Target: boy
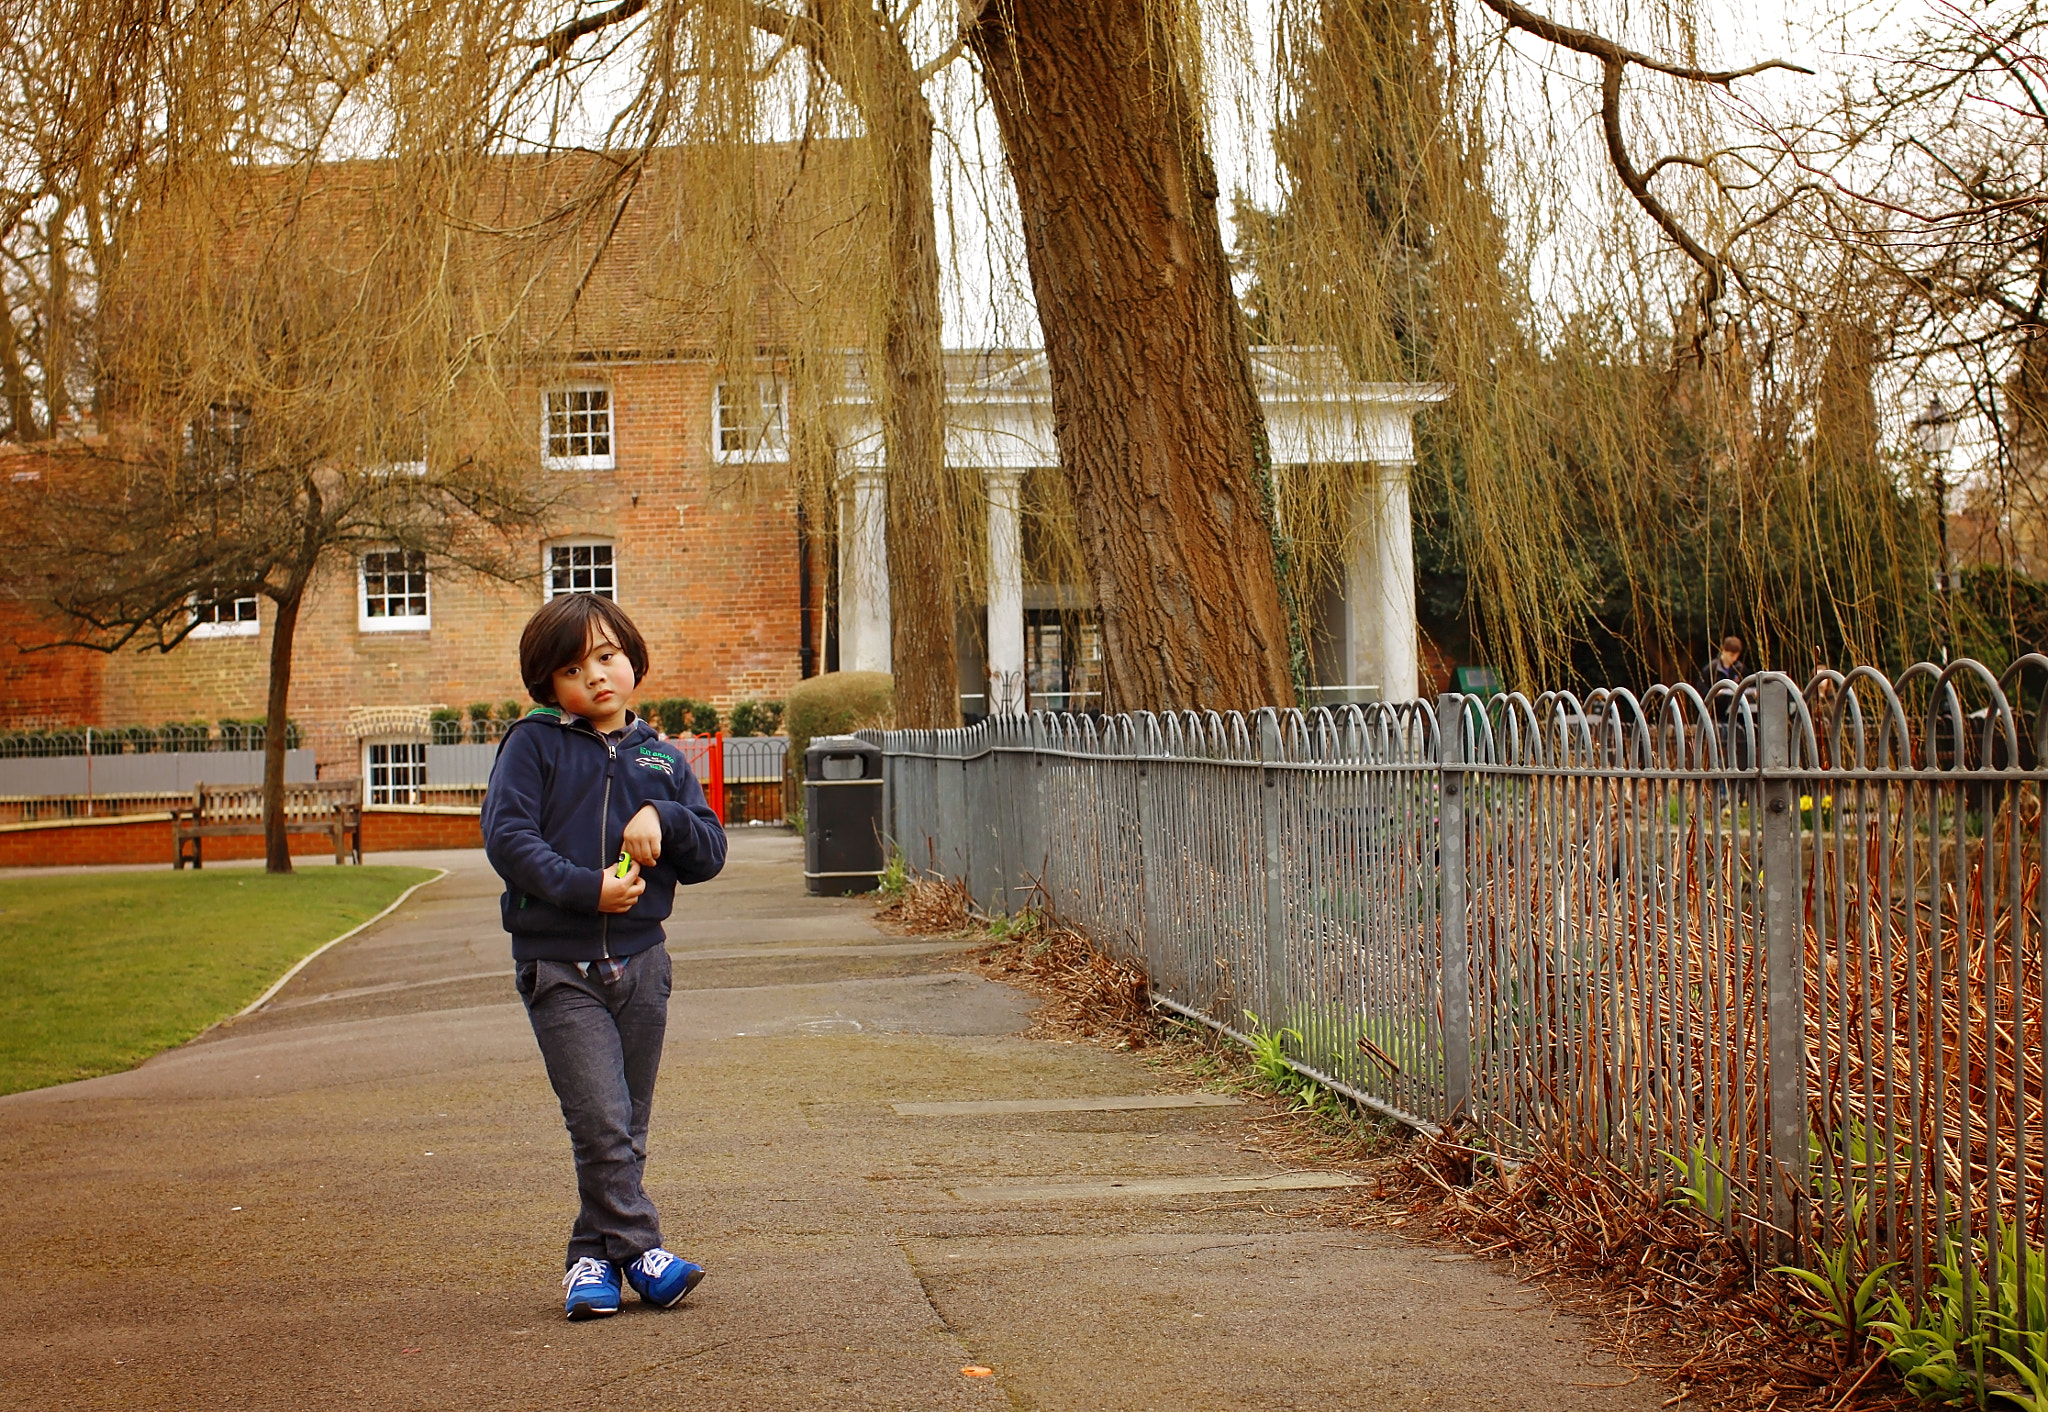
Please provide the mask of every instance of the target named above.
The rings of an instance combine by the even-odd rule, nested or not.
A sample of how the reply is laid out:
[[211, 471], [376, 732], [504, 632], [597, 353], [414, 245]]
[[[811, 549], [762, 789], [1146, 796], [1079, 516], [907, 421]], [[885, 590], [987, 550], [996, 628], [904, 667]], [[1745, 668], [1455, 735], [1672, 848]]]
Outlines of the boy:
[[520, 643], [521, 678], [539, 707], [512, 726], [500, 747], [481, 814], [488, 858], [506, 884], [501, 913], [513, 943], [517, 989], [525, 1005], [572, 1141], [581, 1204], [567, 1246], [565, 1311], [571, 1320], [611, 1315], [621, 1307], [621, 1277], [655, 1307], [673, 1307], [704, 1277], [702, 1268], [663, 1249], [657, 1213], [642, 1184], [649, 1116], [663, 1042], [671, 975], [663, 928], [677, 884], [706, 881], [722, 870], [726, 837], [682, 756], [626, 708], [627, 697], [649, 669], [645, 642], [626, 614], [607, 598], [575, 593], [551, 600], [527, 624]]

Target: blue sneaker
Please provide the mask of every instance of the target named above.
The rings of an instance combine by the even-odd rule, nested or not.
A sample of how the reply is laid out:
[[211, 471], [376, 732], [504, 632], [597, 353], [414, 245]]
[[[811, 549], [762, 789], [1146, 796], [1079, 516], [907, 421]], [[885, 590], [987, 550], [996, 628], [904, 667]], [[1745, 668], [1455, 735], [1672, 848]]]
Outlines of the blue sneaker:
[[565, 1304], [566, 1316], [572, 1320], [608, 1316], [618, 1312], [621, 1304], [622, 1290], [617, 1267], [607, 1261], [592, 1257], [582, 1257], [566, 1272], [563, 1283], [568, 1292]]
[[646, 1252], [625, 1270], [625, 1278], [644, 1301], [659, 1308], [673, 1307], [701, 1282], [705, 1274], [705, 1270], [658, 1247]]

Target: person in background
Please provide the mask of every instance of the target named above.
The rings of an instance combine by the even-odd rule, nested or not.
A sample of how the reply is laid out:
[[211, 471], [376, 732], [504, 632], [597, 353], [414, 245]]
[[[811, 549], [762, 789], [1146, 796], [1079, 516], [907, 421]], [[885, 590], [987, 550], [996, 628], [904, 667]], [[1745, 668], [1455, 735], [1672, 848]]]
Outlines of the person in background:
[[[1750, 674], [1750, 669], [1742, 658], [1744, 644], [1739, 636], [1730, 634], [1723, 639], [1718, 653], [1709, 659], [1702, 669], [1700, 687], [1703, 696], [1710, 695], [1717, 684], [1725, 681], [1738, 684]], [[1723, 721], [1727, 718], [1732, 697], [1724, 695], [1715, 707], [1717, 717]]]
[[1750, 675], [1750, 669], [1743, 659], [1743, 643], [1741, 637], [1730, 634], [1723, 638], [1719, 652], [1708, 660], [1701, 672], [1700, 691], [1707, 701], [1720, 735], [1724, 762], [1744, 769], [1747, 753], [1745, 747], [1747, 732], [1734, 729], [1732, 719], [1736, 697], [1734, 691], [1723, 687], [1718, 697], [1713, 693], [1724, 682], [1737, 687]]

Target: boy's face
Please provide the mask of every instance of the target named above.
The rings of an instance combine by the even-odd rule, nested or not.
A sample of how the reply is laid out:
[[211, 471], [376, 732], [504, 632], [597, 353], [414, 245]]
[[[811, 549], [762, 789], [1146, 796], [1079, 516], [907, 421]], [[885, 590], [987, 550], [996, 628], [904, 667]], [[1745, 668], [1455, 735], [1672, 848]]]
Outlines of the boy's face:
[[594, 627], [582, 658], [554, 671], [550, 678], [557, 704], [568, 712], [585, 718], [602, 733], [616, 730], [625, 724], [628, 698], [636, 683], [632, 665], [623, 649], [603, 635], [602, 630]]

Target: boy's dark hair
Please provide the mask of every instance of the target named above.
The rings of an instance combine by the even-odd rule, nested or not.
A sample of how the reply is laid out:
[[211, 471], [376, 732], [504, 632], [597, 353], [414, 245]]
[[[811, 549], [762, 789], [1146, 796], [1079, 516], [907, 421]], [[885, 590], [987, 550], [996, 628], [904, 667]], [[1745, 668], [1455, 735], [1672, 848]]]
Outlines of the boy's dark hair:
[[520, 642], [521, 677], [532, 699], [543, 705], [557, 705], [551, 681], [552, 673], [584, 658], [594, 629], [624, 651], [634, 671], [636, 684], [646, 678], [649, 660], [645, 641], [629, 617], [612, 600], [586, 592], [558, 596], [544, 605], [526, 624]]

